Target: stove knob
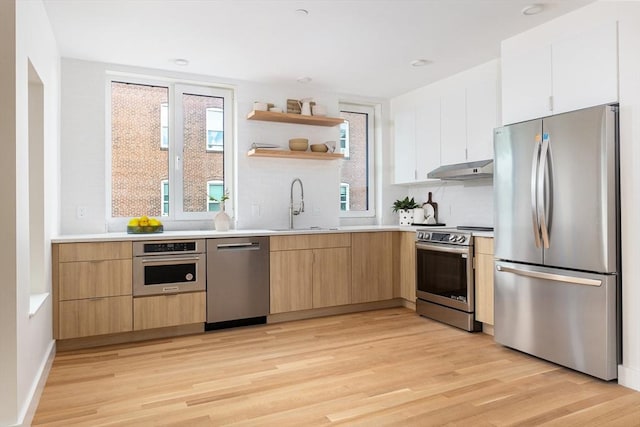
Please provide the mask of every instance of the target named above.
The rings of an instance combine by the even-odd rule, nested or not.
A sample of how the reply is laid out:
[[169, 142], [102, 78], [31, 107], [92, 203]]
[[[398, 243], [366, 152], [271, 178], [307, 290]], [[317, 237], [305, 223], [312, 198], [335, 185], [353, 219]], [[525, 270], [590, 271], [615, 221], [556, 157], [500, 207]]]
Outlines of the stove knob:
[[460, 244], [461, 243], [464, 243], [466, 240], [466, 236], [460, 236], [458, 240]]
[[426, 232], [424, 233], [423, 234], [423, 239], [426, 240], [430, 240], [430, 233]]
[[458, 236], [454, 235], [451, 235], [449, 239], [450, 242], [456, 242], [458, 240]]
[[424, 236], [424, 232], [417, 232], [416, 238], [418, 239], [416, 240], [423, 240]]

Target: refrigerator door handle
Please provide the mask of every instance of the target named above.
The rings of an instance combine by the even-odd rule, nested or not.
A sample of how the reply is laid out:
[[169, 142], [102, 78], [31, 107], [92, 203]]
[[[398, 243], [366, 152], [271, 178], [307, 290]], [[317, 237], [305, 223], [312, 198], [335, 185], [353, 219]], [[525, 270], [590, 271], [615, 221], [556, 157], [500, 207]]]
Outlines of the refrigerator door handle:
[[538, 176], [540, 156], [541, 142], [539, 133], [536, 137], [536, 142], [534, 148], [531, 172], [531, 208], [533, 232], [536, 246], [537, 248], [541, 248], [540, 227], [538, 219], [538, 210], [537, 206], [538, 196]]
[[549, 136], [546, 132], [542, 138], [542, 143], [541, 147], [540, 160], [538, 171], [537, 190], [537, 216], [539, 221], [540, 233], [542, 237], [542, 244], [545, 249], [549, 249], [549, 241], [548, 224], [546, 216], [547, 209], [545, 194], [547, 170], [547, 158], [549, 154]]
[[507, 272], [522, 276], [568, 283], [581, 285], [594, 286], [598, 287], [602, 285], [602, 280], [577, 277], [551, 273], [527, 270], [510, 267], [497, 264], [495, 269], [500, 272]]

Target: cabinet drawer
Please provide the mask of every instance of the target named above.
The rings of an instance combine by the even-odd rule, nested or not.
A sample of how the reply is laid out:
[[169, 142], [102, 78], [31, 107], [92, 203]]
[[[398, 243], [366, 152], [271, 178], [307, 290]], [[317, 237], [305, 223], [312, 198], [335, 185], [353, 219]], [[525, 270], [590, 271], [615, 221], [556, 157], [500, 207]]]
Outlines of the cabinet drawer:
[[332, 234], [293, 235], [289, 236], [272, 236], [270, 239], [270, 251], [287, 250], [316, 249], [338, 247], [351, 247], [351, 233], [334, 233]]
[[206, 321], [206, 292], [194, 292], [187, 293], [134, 298], [133, 302], [134, 320], [134, 330], [139, 330], [173, 326], [197, 323]]
[[89, 298], [126, 295], [132, 295], [132, 262], [130, 258], [126, 260], [113, 260], [59, 263], [59, 301]]
[[484, 254], [493, 255], [494, 253], [494, 238], [479, 237], [475, 237], [474, 240], [475, 248], [475, 252]]
[[126, 296], [89, 299], [59, 302], [59, 339], [65, 339], [124, 332], [132, 331], [132, 296]]
[[111, 242], [89, 243], [80, 243], [58, 244], [58, 262], [64, 262], [101, 260], [118, 259], [132, 259], [132, 242]]

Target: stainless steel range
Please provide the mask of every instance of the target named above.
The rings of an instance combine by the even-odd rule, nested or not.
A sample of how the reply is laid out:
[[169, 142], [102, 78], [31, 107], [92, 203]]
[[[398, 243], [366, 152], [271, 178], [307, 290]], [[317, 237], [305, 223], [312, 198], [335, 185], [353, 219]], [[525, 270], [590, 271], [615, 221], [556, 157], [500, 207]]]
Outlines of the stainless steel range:
[[474, 294], [473, 249], [473, 238], [470, 231], [451, 229], [419, 229], [416, 233], [416, 305], [416, 312], [420, 315], [458, 327], [468, 331], [478, 331], [482, 330], [480, 322], [475, 321], [474, 312], [475, 303]]

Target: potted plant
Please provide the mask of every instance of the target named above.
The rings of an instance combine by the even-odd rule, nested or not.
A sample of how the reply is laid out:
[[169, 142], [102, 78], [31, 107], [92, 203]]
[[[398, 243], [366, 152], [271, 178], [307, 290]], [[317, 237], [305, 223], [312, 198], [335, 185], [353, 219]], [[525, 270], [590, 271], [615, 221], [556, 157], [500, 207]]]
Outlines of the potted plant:
[[413, 221], [413, 209], [420, 206], [415, 202], [414, 198], [409, 199], [408, 196], [403, 199], [396, 200], [392, 206], [393, 212], [397, 212], [399, 215], [399, 225], [411, 225]]

